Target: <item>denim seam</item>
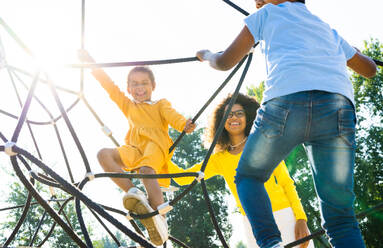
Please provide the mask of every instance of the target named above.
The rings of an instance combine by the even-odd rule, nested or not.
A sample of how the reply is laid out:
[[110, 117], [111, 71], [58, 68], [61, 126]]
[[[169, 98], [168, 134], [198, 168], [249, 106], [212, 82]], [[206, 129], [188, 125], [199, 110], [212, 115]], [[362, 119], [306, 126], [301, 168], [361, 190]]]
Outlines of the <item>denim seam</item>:
[[310, 132], [312, 119], [312, 99], [310, 99], [310, 102], [308, 107], [307, 118], [307, 122], [306, 126], [304, 139], [307, 140], [309, 139]]
[[351, 131], [342, 132], [349, 129], [347, 129], [342, 127], [342, 125], [341, 114], [343, 110], [346, 111], [350, 111], [352, 110], [344, 109], [340, 109], [336, 112], [338, 112], [338, 134], [341, 139], [348, 145], [352, 148], [355, 147], [353, 146], [355, 145], [348, 141], [348, 139], [344, 137], [347, 134], [351, 134], [356, 131], [352, 131], [351, 127], [350, 130]]

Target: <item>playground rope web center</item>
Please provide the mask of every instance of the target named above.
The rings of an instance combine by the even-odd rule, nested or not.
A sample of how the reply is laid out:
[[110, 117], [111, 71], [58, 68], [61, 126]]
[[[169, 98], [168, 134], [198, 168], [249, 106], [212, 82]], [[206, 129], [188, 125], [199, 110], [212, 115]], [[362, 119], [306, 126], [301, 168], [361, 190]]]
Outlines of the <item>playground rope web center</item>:
[[[17, 121], [12, 137], [7, 137], [0, 131], [0, 137], [5, 144], [0, 146], [0, 151], [8, 154], [14, 171], [17, 176], [29, 193], [25, 203], [21, 206], [0, 209], [2, 211], [22, 207], [23, 211], [14, 229], [2, 246], [7, 247], [13, 241], [30, 211], [32, 205], [39, 204], [45, 211], [39, 224], [36, 228], [34, 237], [29, 242], [30, 246], [42, 246], [49, 238], [57, 224], [66, 232], [79, 247], [94, 247], [83, 218], [81, 204], [86, 206], [116, 243], [121, 248], [120, 242], [108, 228], [103, 220], [108, 222], [142, 247], [155, 247], [148, 241], [134, 220], [151, 217], [158, 214], [166, 214], [197, 184], [201, 185], [213, 224], [223, 247], [228, 247], [214, 214], [203, 177], [210, 156], [224, 127], [229, 111], [226, 111], [202, 165], [200, 172], [194, 172], [174, 174], [147, 175], [126, 173], [122, 174], [116, 173], [93, 173], [82, 145], [70, 120], [67, 115], [82, 101], [100, 125], [103, 131], [112, 141], [115, 145], [119, 146], [111, 131], [104, 124], [95, 111], [88, 102], [83, 92], [82, 81], [79, 92], [57, 87], [46, 72], [38, 70], [32, 73], [8, 64], [5, 55], [0, 62], [3, 69], [8, 71], [10, 82], [13, 86], [22, 109], [20, 114], [16, 114], [0, 109], [0, 114]], [[163, 178], [186, 177], [196, 177], [193, 182], [171, 200], [160, 206], [155, 212], [139, 215], [122, 210], [96, 203], [86, 195], [82, 191], [86, 184], [93, 180], [101, 178]], [[66, 180], [48, 165], [43, 162], [37, 139], [32, 129], [32, 125], [47, 126], [52, 127], [58, 141], [70, 180]], [[85, 166], [86, 173], [82, 180], [75, 182], [60, 130], [56, 124], [63, 121], [72, 138]], [[245, 63], [243, 70], [231, 100], [227, 109], [230, 110], [235, 101], [244, 80], [252, 59], [252, 52], [249, 52], [229, 74], [220, 86], [194, 117], [191, 121], [195, 122], [212, 101]], [[66, 66], [82, 70], [86, 68], [135, 66], [140, 65], [156, 65], [197, 61], [196, 57], [162, 60], [113, 63], [76, 64]], [[36, 87], [39, 83], [47, 85], [60, 112], [59, 116], [55, 117], [51, 111], [35, 93]], [[65, 212], [65, 207], [70, 201], [74, 201], [76, 213], [82, 232], [82, 238], [74, 231]], [[49, 117], [49, 121], [36, 121], [28, 118], [30, 106], [32, 101], [36, 102]], [[37, 155], [32, 154], [18, 144], [20, 133], [23, 127], [27, 129], [35, 148]], [[54, 221], [50, 230], [46, 236], [39, 244], [35, 244], [34, 239], [41, 228], [41, 224], [47, 213]], [[17, 44], [21, 46], [27, 54], [33, 56], [33, 54], [4, 21], [0, 17], [0, 23]], [[64, 108], [59, 92], [76, 95], [76, 98], [68, 108]], [[49, 187], [51, 194], [50, 199], [46, 199], [35, 187], [35, 180]], [[109, 213], [124, 215], [134, 229], [134, 232]], [[316, 236], [323, 234], [323, 229], [303, 239], [293, 242], [285, 247], [292, 247]], [[23, 100], [16, 86], [17, 81], [21, 82], [29, 94]], [[71, 195], [66, 199], [57, 200], [54, 189], [59, 189]], [[225, 0], [223, 1], [243, 14], [248, 15], [248, 13], [231, 2]], [[168, 236], [171, 241], [183, 247], [189, 247], [175, 237]], [[169, 150], [170, 153], [186, 133], [182, 132]], [[82, 27], [84, 27], [85, 0], [82, 0]], [[358, 215], [359, 217], [363, 217], [373, 210], [371, 209]], [[60, 207], [58, 212], [50, 205], [55, 203]], [[0, 55], [5, 53], [0, 39]], [[26, 77], [30, 80], [29, 84], [24, 83], [22, 79]], [[373, 209], [382, 209], [382, 204]], [[383, 64], [379, 61], [375, 61], [379, 65]]]

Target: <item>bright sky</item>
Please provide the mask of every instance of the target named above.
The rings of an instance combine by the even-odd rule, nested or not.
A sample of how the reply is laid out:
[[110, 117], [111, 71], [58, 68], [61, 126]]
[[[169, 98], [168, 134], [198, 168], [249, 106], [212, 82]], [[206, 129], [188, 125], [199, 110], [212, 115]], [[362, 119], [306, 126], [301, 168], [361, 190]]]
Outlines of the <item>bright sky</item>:
[[[86, 1], [85, 47], [98, 62], [115, 62], [177, 58], [194, 56], [196, 51], [203, 49], [218, 51], [224, 50], [239, 32], [243, 25], [243, 15], [220, 0], [130, 0]], [[75, 0], [58, 1], [44, 0], [8, 0], [1, 3], [0, 16], [41, 61], [47, 64], [60, 64], [77, 63], [76, 52], [81, 43], [81, 1]], [[194, 116], [230, 72], [215, 71], [206, 64], [192, 62], [180, 64], [156, 66], [153, 68], [157, 81], [157, 88], [154, 94], [154, 99], [167, 98], [177, 110], [188, 116]], [[323, 0], [319, 1], [307, 0], [307, 5], [310, 10], [332, 26], [352, 45], [363, 49], [363, 41], [374, 37], [383, 42], [383, 30], [381, 26], [381, 17], [383, 9], [383, 0]], [[95, 159], [97, 150], [103, 147], [113, 147], [113, 145], [101, 132], [98, 124], [81, 102], [70, 115], [90, 161], [92, 169], [96, 172], [101, 171]], [[99, 86], [86, 72], [85, 95], [90, 104], [105, 123], [113, 132], [117, 140], [121, 143], [127, 130], [127, 124], [120, 112], [109, 100]], [[8, 63], [24, 69], [31, 68], [28, 60], [0, 24], [0, 38], [4, 47]], [[0, 109], [19, 115], [20, 109], [5, 69], [0, 71]], [[77, 91], [79, 87], [78, 69], [55, 69], [49, 72], [56, 84]], [[246, 86], [257, 85], [264, 77], [263, 57], [257, 51], [242, 90], [244, 92]], [[42, 151], [48, 154], [43, 159], [59, 166], [64, 166], [56, 159], [61, 153], [52, 150], [52, 141], [42, 138]], [[126, 76], [129, 68], [112, 68], [106, 70], [123, 90], [126, 86]], [[10, 138], [15, 127], [15, 121], [10, 121], [0, 114], [1, 132]], [[37, 93], [40, 98], [47, 101], [55, 116], [58, 112], [49, 98], [50, 93], [42, 86]], [[31, 120], [47, 120], [48, 116], [37, 107], [31, 111]], [[250, 0], [239, 0], [234, 2], [249, 12], [255, 10], [254, 2]], [[231, 241], [233, 247], [241, 238], [241, 225], [234, 221], [234, 235]], [[235, 87], [238, 80], [237, 76], [222, 94], [213, 102], [212, 106]], [[116, 198], [120, 197], [109, 181], [105, 180], [101, 183], [111, 189], [110, 194]], [[105, 199], [97, 195], [97, 187], [90, 187], [89, 195], [94, 196], [96, 201]], [[0, 155], [0, 166], [9, 168], [8, 159], [5, 155]], [[66, 107], [73, 102], [74, 97], [64, 95], [62, 99]], [[210, 107], [198, 122], [202, 127], [206, 122], [207, 116], [211, 111]], [[33, 149], [31, 143], [20, 138], [20, 146]], [[36, 127], [38, 133], [48, 136], [46, 127]], [[25, 126], [22, 135], [29, 136]], [[74, 153], [71, 158], [78, 159], [78, 154]], [[82, 178], [84, 172], [80, 171], [78, 178]], [[73, 147], [72, 140], [65, 144]], [[30, 83], [32, 79], [26, 79], [26, 83]], [[63, 130], [64, 136], [70, 135]], [[20, 94], [25, 97], [26, 91]], [[78, 167], [82, 168], [81, 162]]]

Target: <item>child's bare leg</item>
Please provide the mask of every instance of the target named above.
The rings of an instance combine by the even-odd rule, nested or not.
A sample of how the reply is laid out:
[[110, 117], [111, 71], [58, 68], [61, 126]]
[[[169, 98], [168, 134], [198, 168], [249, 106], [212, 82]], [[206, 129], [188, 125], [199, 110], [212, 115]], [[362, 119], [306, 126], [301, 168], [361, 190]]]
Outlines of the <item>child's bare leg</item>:
[[[158, 183], [157, 179], [142, 179], [144, 185], [146, 189], [148, 196], [148, 200], [151, 207], [155, 210], [156, 210], [158, 206], [165, 202], [164, 201], [164, 200], [162, 192]], [[155, 170], [150, 167], [145, 166], [140, 168], [139, 172], [142, 174], [156, 174]]]
[[[98, 160], [105, 172], [125, 173], [126, 172], [122, 169], [124, 166], [121, 160], [119, 153], [117, 149], [104, 148], [99, 151], [97, 155]], [[115, 184], [124, 191], [126, 192], [132, 187], [134, 187], [130, 179], [126, 178], [111, 178]]]

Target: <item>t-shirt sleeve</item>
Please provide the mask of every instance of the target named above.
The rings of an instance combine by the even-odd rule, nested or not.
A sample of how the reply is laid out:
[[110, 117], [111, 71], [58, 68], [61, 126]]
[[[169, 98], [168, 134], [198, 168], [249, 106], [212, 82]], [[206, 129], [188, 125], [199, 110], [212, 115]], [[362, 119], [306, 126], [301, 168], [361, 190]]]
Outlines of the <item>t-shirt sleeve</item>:
[[263, 8], [258, 11], [252, 14], [246, 18], [244, 20], [245, 24], [249, 30], [253, 37], [255, 43], [261, 40], [263, 40], [263, 31], [267, 14], [266, 8]]
[[345, 56], [346, 60], [348, 60], [352, 58], [355, 54], [357, 52], [355, 48], [353, 47], [336, 32], [338, 31], [333, 30], [335, 36], [336, 34], [340, 40], [340, 46]]

